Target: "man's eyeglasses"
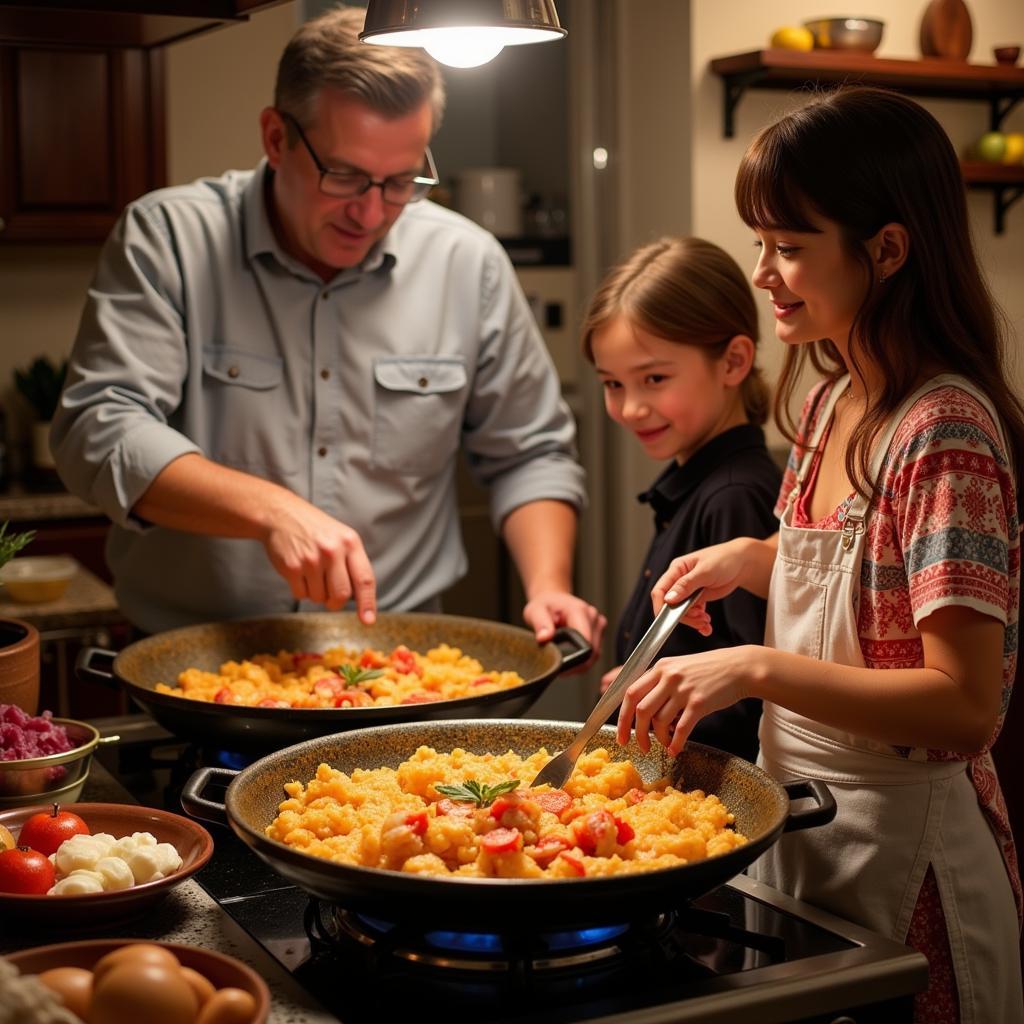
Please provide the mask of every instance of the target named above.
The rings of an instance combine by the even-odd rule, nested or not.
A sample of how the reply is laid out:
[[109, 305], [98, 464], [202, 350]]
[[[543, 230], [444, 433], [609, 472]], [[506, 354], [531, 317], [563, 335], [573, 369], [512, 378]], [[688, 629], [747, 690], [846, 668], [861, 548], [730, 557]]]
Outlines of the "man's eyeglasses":
[[429, 146], [426, 150], [423, 171], [420, 175], [405, 175], [376, 180], [361, 171], [341, 171], [331, 170], [323, 164], [311, 145], [296, 118], [285, 110], [278, 112], [293, 125], [320, 174], [319, 187], [324, 194], [338, 198], [353, 198], [363, 195], [373, 186], [381, 189], [383, 201], [393, 205], [404, 205], [422, 199], [431, 188], [440, 183]]

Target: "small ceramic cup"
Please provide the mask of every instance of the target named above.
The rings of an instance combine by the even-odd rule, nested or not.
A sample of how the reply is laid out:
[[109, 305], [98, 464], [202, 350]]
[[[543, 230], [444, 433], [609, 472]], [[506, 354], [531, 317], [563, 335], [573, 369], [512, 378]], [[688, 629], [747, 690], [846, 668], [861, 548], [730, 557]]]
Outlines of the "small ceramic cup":
[[993, 47], [993, 54], [997, 63], [1001, 65], [1012, 66], [1016, 64], [1021, 52], [1021, 45], [1005, 45]]

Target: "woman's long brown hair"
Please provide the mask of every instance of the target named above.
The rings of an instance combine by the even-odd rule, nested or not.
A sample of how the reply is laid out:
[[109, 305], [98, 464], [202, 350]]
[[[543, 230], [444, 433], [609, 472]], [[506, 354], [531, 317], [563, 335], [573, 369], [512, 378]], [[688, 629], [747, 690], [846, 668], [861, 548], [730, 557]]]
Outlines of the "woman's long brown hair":
[[[902, 223], [909, 235], [909, 253], [903, 266], [884, 283], [872, 285], [855, 318], [850, 339], [850, 362], [866, 359], [882, 369], [883, 386], [854, 430], [846, 459], [847, 475], [864, 496], [872, 493], [869, 463], [872, 442], [889, 416], [916, 387], [939, 372], [962, 374], [990, 399], [1008, 436], [1019, 494], [1024, 478], [1024, 409], [1010, 387], [1006, 365], [1006, 319], [996, 305], [983, 278], [970, 233], [965, 189], [955, 151], [939, 122], [915, 101], [885, 90], [856, 87], [823, 96], [761, 131], [746, 151], [736, 178], [735, 197], [741, 218], [754, 229], [813, 231], [813, 213], [840, 225], [848, 250], [864, 264], [869, 281], [875, 275], [864, 243], [888, 223]], [[829, 380], [846, 372], [837, 348], [826, 338], [811, 345], [788, 347], [775, 396], [774, 414], [781, 431], [792, 441], [796, 432], [790, 400], [807, 360]]]

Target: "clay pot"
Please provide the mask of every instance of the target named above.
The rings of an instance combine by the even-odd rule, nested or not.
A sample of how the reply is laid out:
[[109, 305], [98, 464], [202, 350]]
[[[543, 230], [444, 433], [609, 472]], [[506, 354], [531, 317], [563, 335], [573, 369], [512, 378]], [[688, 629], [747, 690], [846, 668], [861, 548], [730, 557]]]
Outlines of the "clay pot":
[[38, 631], [33, 625], [18, 619], [0, 618], [0, 704], [15, 704], [30, 715], [35, 715], [38, 708], [40, 685], [40, 640]]
[[920, 22], [920, 48], [922, 56], [966, 60], [973, 42], [973, 26], [970, 12], [963, 0], [930, 0]]

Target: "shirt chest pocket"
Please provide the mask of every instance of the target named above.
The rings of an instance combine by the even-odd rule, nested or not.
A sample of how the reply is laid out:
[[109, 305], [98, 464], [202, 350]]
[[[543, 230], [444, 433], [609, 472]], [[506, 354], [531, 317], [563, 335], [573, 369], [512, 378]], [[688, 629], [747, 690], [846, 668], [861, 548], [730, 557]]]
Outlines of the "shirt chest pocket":
[[283, 363], [279, 358], [261, 356], [225, 346], [207, 346], [203, 353], [203, 386], [208, 429], [204, 449], [211, 458], [222, 464], [276, 478], [279, 472], [289, 470], [294, 462], [297, 442], [295, 416], [284, 408]]
[[373, 461], [376, 467], [409, 475], [426, 476], [438, 472], [452, 457], [458, 448], [465, 405], [467, 400], [468, 374], [462, 360], [431, 357], [377, 359], [374, 365], [375, 394], [374, 398]]

